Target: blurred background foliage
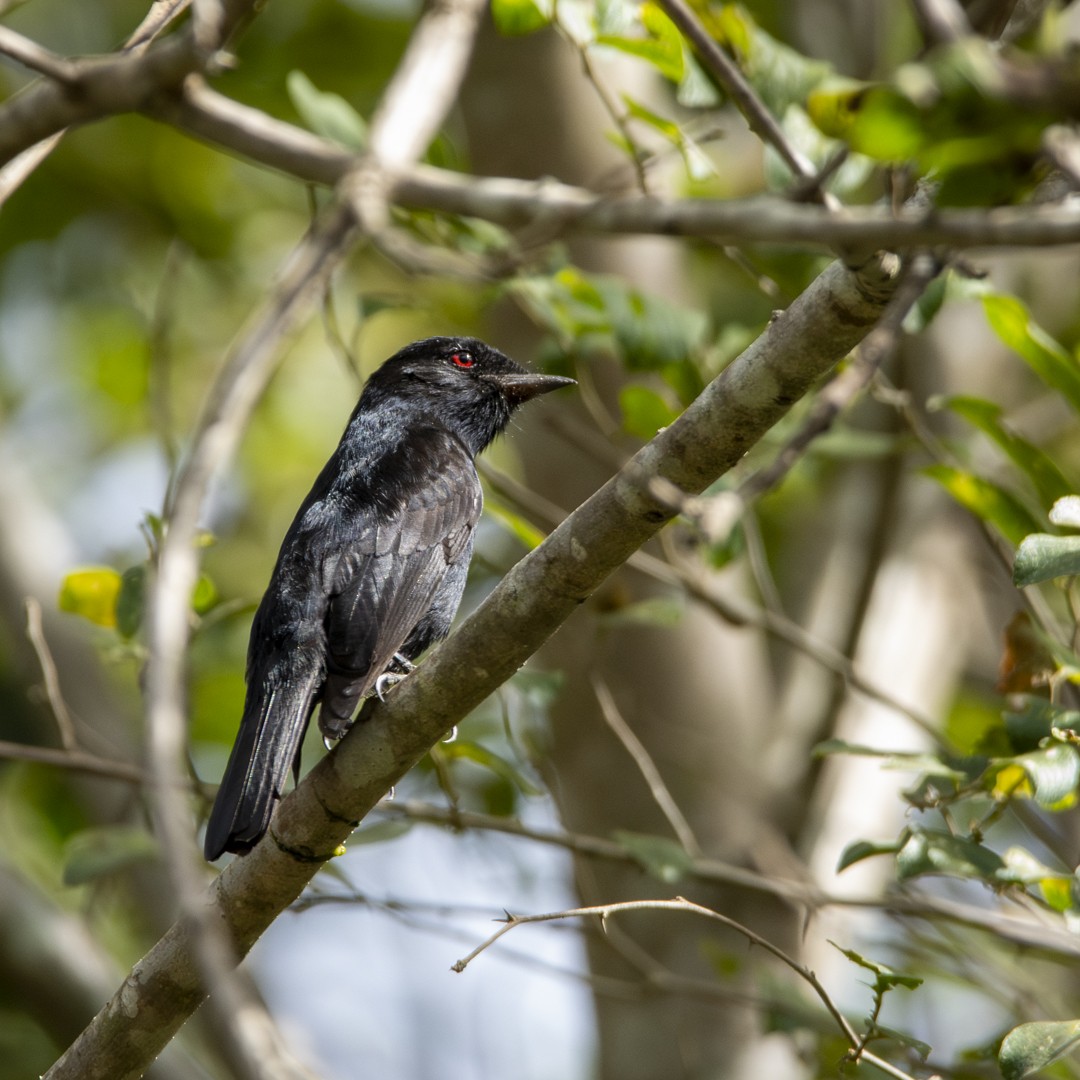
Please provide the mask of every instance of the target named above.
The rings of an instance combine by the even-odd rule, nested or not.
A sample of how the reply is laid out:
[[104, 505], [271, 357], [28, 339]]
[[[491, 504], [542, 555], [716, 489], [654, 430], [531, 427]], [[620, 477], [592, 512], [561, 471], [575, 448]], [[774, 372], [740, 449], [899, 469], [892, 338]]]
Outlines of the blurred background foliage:
[[[738, 939], [654, 913], [582, 935], [525, 929], [447, 990], [445, 968], [500, 914], [683, 892], [743, 920], [815, 968], [879, 1053], [910, 1075], [1022, 1076], [1046, 1064], [1076, 1042], [1077, 813], [1075, 594], [1080, 389], [1077, 255], [1072, 248], [1031, 256], [982, 253], [932, 286], [874, 392], [848, 412], [728, 531], [686, 514], [647, 553], [667, 569], [620, 571], [529, 666], [406, 779], [392, 804], [255, 951], [251, 967], [282, 1025], [323, 1076], [830, 1077], [847, 1049], [804, 987], [745, 951]], [[174, 469], [218, 365], [325, 195], [135, 115], [72, 130], [0, 214], [0, 740], [71, 749], [43, 692], [40, 660], [26, 639], [24, 597], [38, 596], [78, 747], [114, 762], [140, 763], [140, 614]], [[489, 493], [466, 608], [641, 443], [674, 418], [827, 263], [821, 252], [662, 239], [539, 238], [419, 211], [396, 218], [412, 238], [498, 272], [440, 276], [361, 248], [335, 280], [322, 312], [298, 333], [208, 511], [189, 669], [194, 826], [226, 758], [240, 711], [248, 625], [289, 520], [338, 437], [366, 374], [405, 342], [432, 333], [478, 333], [525, 361], [579, 378], [579, 400], [529, 412], [489, 455]], [[659, 7], [611, 0], [496, 0], [463, 96], [429, 158], [443, 167], [677, 196], [727, 198], [791, 188], [791, 173], [749, 133]], [[828, 186], [845, 203], [904, 198], [930, 180], [942, 205], [1024, 204], [1056, 179], [1041, 149], [1047, 126], [1070, 121], [1069, 101], [1018, 102], [993, 91], [992, 47], [978, 41], [927, 49], [912, 7], [892, 0], [809, 0], [695, 8], [802, 150], [820, 167], [844, 150]], [[44, 1070], [173, 915], [139, 785], [15, 759], [0, 764], [0, 1076], [30, 1076]], [[237, 66], [214, 80], [218, 91], [356, 149], [418, 14], [409, 3], [317, 1], [266, 6], [239, 43]], [[62, 54], [112, 50], [145, 14], [139, 2], [3, 4], [4, 23]], [[615, 838], [624, 859], [576, 859], [482, 831], [410, 827], [409, 801], [524, 820], [527, 826]], [[883, 896], [882, 911], [795, 910], [772, 895], [695, 877], [691, 855], [703, 854], [843, 895]], [[678, 845], [628, 752], [603, 721], [601, 678], [680, 804], [701, 851]], [[1047, 4], [1016, 37], [1025, 64], [1056, 64], [1076, 46], [1073, 5]], [[196, 1025], [160, 1064], [161, 1076], [227, 1076], [210, 1024]], [[808, 398], [709, 495], [720, 497], [772, 460], [814, 406]], [[854, 693], [849, 669], [790, 648], [792, 624], [855, 664], [876, 695]], [[889, 917], [911, 896], [966, 905], [984, 920]], [[1047, 938], [1021, 939], [994, 916], [1022, 911], [1040, 918]], [[1045, 1075], [1073, 1077], [1079, 1069], [1063, 1057]], [[26, 80], [7, 67], [0, 78], [11, 94]]]

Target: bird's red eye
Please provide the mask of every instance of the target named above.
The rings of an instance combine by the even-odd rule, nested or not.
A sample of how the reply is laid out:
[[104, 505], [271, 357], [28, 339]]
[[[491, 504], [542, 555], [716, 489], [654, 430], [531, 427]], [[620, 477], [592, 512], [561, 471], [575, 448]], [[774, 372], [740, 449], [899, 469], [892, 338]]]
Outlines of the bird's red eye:
[[476, 362], [470, 353], [455, 353], [450, 356], [451, 362], [456, 366], [463, 368], [471, 368]]

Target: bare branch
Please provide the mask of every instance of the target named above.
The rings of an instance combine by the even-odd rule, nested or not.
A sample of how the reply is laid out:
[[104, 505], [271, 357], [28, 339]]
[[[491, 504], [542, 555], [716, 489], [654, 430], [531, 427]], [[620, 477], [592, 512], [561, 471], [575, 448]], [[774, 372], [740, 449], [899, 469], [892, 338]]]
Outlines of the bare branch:
[[57, 670], [44, 634], [41, 606], [36, 598], [28, 596], [24, 600], [27, 622], [27, 633], [42, 669], [46, 696], [58, 727], [62, 747], [69, 752], [79, 749], [73, 720], [62, 695]]
[[139, 767], [122, 762], [104, 759], [77, 749], [60, 749], [0, 741], [0, 759], [26, 761], [54, 766], [70, 770], [119, 780], [132, 784], [143, 784], [148, 782], [148, 777]]
[[591, 681], [604, 719], [631, 756], [645, 780], [655, 801], [668, 821], [686, 852], [693, 857], [701, 856], [701, 849], [689, 824], [666, 785], [649, 753], [622, 716], [607, 685], [599, 675], [595, 675]]
[[[322, 864], [339, 850], [354, 826], [431, 746], [513, 673], [601, 582], [671, 518], [671, 511], [650, 496], [644, 477], [659, 474], [688, 491], [700, 491], [736, 462], [818, 378], [849, 351], [877, 321], [895, 285], [899, 261], [887, 256], [855, 273], [834, 263], [675, 421], [505, 577], [479, 609], [398, 688], [387, 703], [372, 705], [366, 723], [358, 724], [279, 806], [267, 837], [243, 859], [234, 860], [216, 880], [206, 901], [204, 918], [226, 930], [242, 956], [281, 911], [293, 901]], [[183, 919], [138, 963], [114, 997], [47, 1076], [54, 1080], [125, 1080], [164, 1044], [197, 1006], [205, 993], [197, 964], [197, 936], [190, 919]], [[186, 555], [197, 518], [197, 502], [187, 492], [177, 502], [170, 531], [169, 618], [157, 613], [151, 639], [168, 665], [159, 664], [152, 693], [163, 710], [175, 710], [182, 664], [172, 651], [181, 647], [194, 568]], [[102, 1072], [103, 1046], [108, 1044], [110, 1063]], [[141, 1016], [137, 1032], [129, 1019], [133, 1010]], [[215, 441], [214, 424], [199, 440]], [[219, 458], [202, 449], [203, 461]]]
[[[981, 906], [942, 899], [910, 888], [882, 896], [849, 896], [825, 892], [809, 878], [802, 880], [765, 875], [754, 870], [707, 856], [695, 857], [685, 871], [687, 879], [759, 892], [812, 912], [829, 907], [879, 909], [897, 917], [949, 922], [989, 933], [1002, 940], [1050, 954], [1070, 963], [1080, 956], [1080, 942], [1055, 919], [1032, 917], [1016, 917]], [[381, 801], [376, 808], [380, 813], [453, 829], [492, 831], [558, 847], [586, 857], [624, 863], [638, 863], [632, 853], [613, 840], [584, 834], [528, 826], [516, 819], [411, 800], [400, 802]]]
[[707, 69], [729, 94], [753, 132], [776, 150], [795, 176], [802, 181], [814, 181], [817, 171], [811, 161], [794, 146], [738, 67], [710, 35], [684, 0], [659, 0], [659, 4], [689, 41]]
[[[884, 205], [848, 207], [835, 211], [765, 195], [739, 199], [668, 199], [634, 194], [613, 196], [547, 179], [537, 181], [465, 175], [425, 165], [398, 172], [389, 185], [385, 199], [402, 207], [466, 215], [512, 228], [542, 223], [553, 238], [577, 232], [617, 235], [671, 235], [708, 238], [726, 243], [793, 243], [814, 249], [908, 250], [917, 248], [1040, 247], [1080, 243], [1080, 209], [1067, 205], [1033, 205], [984, 209], [942, 209], [908, 206], [897, 212]], [[334, 185], [356, 164], [356, 158], [336, 144], [227, 98], [189, 79], [182, 97], [155, 100], [147, 111], [194, 136], [228, 148], [255, 161], [313, 183]]]
[[190, 6], [192, 0], [153, 0], [149, 11], [140, 24], [124, 43], [123, 50], [128, 51], [142, 51], [176, 18]]
[[370, 133], [370, 153], [383, 167], [391, 170], [412, 165], [424, 155], [453, 105], [466, 69], [484, 5], [483, 0], [437, 0], [428, 9], [410, 39], [407, 50], [372, 119]]
[[8, 57], [29, 69], [61, 83], [73, 82], [79, 69], [77, 64], [47, 49], [21, 34], [5, 26], [0, 26], [0, 54]]
[[[934, 738], [938, 738], [936, 725], [931, 720], [864, 676], [857, 666], [840, 650], [813, 635], [782, 613], [751, 604], [747, 599], [721, 595], [702, 566], [665, 561], [643, 551], [636, 551], [626, 563], [658, 581], [684, 588], [688, 595], [732, 627], [760, 629], [786, 643], [845, 681], [848, 687], [908, 718]], [[668, 482], [653, 478], [649, 486], [655, 496], [670, 507], [693, 517], [722, 516], [724, 533], [743, 508], [736, 494], [729, 492], [707, 498], [687, 497]], [[482, 476], [499, 492], [523, 508], [534, 518], [550, 526], [559, 524], [568, 516], [566, 512], [481, 459], [479, 465]], [[735, 501], [729, 509], [725, 505], [725, 498]]]
[[602, 923], [613, 915], [636, 911], [676, 911], [700, 915], [739, 933], [752, 944], [770, 953], [788, 967], [811, 987], [849, 1043], [849, 1060], [866, 1061], [897, 1080], [914, 1080], [911, 1076], [888, 1062], [865, 1050], [865, 1040], [860, 1038], [813, 971], [801, 964], [789, 954], [749, 928], [725, 915], [681, 897], [670, 900], [643, 900], [622, 902], [531, 916], [508, 915], [505, 924], [472, 952], [452, 965], [451, 970], [461, 974], [471, 961], [511, 930], [521, 925], [597, 915]]
[[[65, 127], [19, 153], [0, 168], [0, 207], [25, 180], [51, 153], [62, 139], [66, 131]], [[179, 14], [190, 4], [190, 0], [153, 0], [150, 11], [125, 43], [122, 51], [134, 53], [143, 52], [156, 37]], [[72, 63], [64, 60], [64, 65]]]
[[[36, 82], [0, 106], [0, 163], [7, 163], [18, 154], [66, 128], [112, 114], [139, 110], [158, 94], [179, 86], [186, 76], [207, 66], [208, 58], [190, 27], [144, 50], [64, 61], [51, 78]], [[257, 0], [228, 0], [222, 32], [228, 35], [259, 8]], [[21, 48], [9, 36], [8, 47]], [[22, 46], [22, 59], [28, 59], [26, 46]]]

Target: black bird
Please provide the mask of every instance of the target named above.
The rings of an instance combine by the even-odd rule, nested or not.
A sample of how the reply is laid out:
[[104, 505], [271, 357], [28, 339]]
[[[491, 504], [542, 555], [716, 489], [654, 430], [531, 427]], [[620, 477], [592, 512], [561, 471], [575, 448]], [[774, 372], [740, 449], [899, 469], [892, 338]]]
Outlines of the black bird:
[[436, 337], [412, 343], [384, 363], [368, 380], [339, 445], [319, 475], [286, 534], [271, 580], [254, 618], [247, 659], [247, 692], [240, 728], [207, 825], [204, 852], [211, 862], [227, 851], [246, 853], [266, 831], [290, 767], [298, 773], [301, 742], [316, 703], [321, 705], [319, 727], [328, 741], [342, 737], [360, 700], [403, 676], [426, 648], [446, 636], [462, 596], [483, 498], [473, 459], [507, 426], [514, 409], [535, 396], [573, 383], [572, 379], [530, 373], [500, 352], [476, 339]]

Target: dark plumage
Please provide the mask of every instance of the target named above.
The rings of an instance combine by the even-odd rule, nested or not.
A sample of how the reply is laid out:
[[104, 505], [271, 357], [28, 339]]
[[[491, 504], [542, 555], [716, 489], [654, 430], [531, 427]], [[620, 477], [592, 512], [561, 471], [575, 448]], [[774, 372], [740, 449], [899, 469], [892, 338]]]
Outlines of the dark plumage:
[[385, 362], [368, 380], [336, 451], [321, 472], [285, 536], [273, 574], [253, 622], [247, 662], [247, 694], [239, 731], [207, 826], [204, 854], [213, 861], [225, 851], [246, 852], [264, 835], [289, 770], [298, 765], [300, 745], [315, 704], [321, 704], [319, 727], [329, 740], [343, 736], [359, 701], [374, 691], [380, 676], [404, 673], [427, 647], [447, 634], [463, 593], [482, 501], [481, 486], [472, 460], [505, 428], [515, 408], [535, 396], [571, 383], [570, 379], [529, 373], [503, 354], [475, 339], [438, 338], [415, 342]]

